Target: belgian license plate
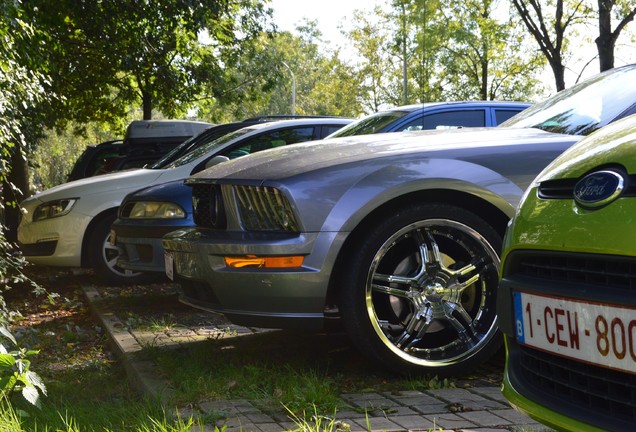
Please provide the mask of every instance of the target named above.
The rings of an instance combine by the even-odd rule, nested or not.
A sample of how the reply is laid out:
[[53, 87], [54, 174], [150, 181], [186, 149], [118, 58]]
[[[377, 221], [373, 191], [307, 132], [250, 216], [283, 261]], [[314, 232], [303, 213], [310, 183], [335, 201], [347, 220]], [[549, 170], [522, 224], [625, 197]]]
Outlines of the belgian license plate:
[[636, 309], [610, 304], [602, 304], [558, 297], [552, 297], [519, 292], [514, 292], [514, 300], [516, 337], [519, 343], [552, 353], [604, 367], [620, 370], [631, 373], [636, 373]]
[[165, 271], [166, 275], [170, 280], [174, 280], [174, 262], [172, 254], [166, 252], [164, 255]]

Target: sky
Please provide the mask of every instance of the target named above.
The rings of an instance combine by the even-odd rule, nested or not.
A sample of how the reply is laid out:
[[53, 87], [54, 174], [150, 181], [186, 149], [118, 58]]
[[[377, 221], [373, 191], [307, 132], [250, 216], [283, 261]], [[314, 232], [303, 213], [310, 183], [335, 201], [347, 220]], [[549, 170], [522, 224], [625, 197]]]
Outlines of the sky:
[[[273, 9], [273, 20], [281, 31], [295, 31], [295, 27], [302, 22], [304, 17], [318, 22], [318, 29], [322, 32], [323, 40], [331, 42], [333, 48], [347, 48], [348, 43], [345, 37], [340, 33], [339, 26], [344, 24], [347, 28], [347, 23], [352, 17], [353, 11], [357, 9], [371, 11], [377, 5], [389, 4], [389, 0], [271, 0], [268, 5]], [[636, 48], [623, 46], [617, 47], [616, 60], [616, 66], [636, 61]], [[587, 62], [594, 54], [595, 49], [593, 45], [585, 48], [591, 52], [591, 54], [583, 56], [583, 60], [577, 60], [572, 67], [572, 72], [568, 70], [566, 79], [568, 86], [574, 83], [580, 70], [583, 66], [578, 64]], [[599, 69], [594, 66], [586, 67], [582, 76], [587, 77], [596, 73]], [[547, 67], [544, 73], [546, 80], [550, 85], [553, 79], [551, 70]], [[346, 58], [347, 49], [340, 53]], [[620, 42], [625, 43], [626, 39], [624, 34]], [[529, 39], [530, 43], [534, 43], [533, 39]]]
[[323, 39], [339, 46], [345, 45], [345, 39], [341, 34], [338, 26], [346, 22], [347, 18], [350, 19], [354, 10], [359, 9], [369, 11], [373, 9], [376, 4], [388, 2], [388, 0], [321, 0], [317, 1], [301, 0], [271, 0], [269, 5], [274, 11], [273, 18], [275, 23], [281, 31], [294, 31], [296, 26], [302, 22], [303, 18], [307, 18], [318, 22], [318, 29], [323, 33]]

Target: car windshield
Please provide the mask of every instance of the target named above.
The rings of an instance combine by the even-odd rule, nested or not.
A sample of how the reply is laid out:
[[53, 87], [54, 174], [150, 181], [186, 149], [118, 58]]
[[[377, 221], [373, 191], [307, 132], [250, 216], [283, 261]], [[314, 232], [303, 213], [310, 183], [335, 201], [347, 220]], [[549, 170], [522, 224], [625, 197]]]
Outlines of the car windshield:
[[560, 92], [544, 101], [524, 110], [499, 126], [504, 127], [536, 128], [551, 132], [575, 135], [587, 135], [613, 121], [636, 103], [636, 88], [633, 84], [636, 80], [636, 65], [613, 69]]
[[386, 126], [403, 117], [411, 113], [409, 111], [395, 110], [397, 111], [382, 112], [365, 117], [346, 126], [334, 133], [328, 136], [327, 138], [343, 137], [357, 135], [373, 134], [383, 130]]
[[168, 160], [164, 164], [157, 163], [151, 168], [159, 169], [176, 168], [185, 165], [209, 153], [212, 153], [216, 149], [233, 140], [253, 130], [253, 128], [246, 127], [226, 134], [219, 138], [213, 139], [215, 137], [210, 137], [210, 141], [206, 143], [202, 143], [193, 148], [192, 150], [173, 160]]

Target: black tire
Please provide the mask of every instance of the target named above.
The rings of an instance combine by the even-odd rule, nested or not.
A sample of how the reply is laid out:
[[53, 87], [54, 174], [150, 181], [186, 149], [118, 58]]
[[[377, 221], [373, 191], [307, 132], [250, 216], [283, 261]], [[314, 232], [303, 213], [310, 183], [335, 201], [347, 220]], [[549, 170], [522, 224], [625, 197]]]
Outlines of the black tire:
[[373, 226], [365, 227], [363, 235], [358, 237], [358, 246], [348, 262], [341, 281], [339, 306], [344, 327], [354, 343], [363, 354], [398, 373], [424, 373], [445, 376], [466, 372], [487, 360], [501, 347], [502, 338], [497, 328], [495, 306], [498, 281], [499, 253], [502, 243], [501, 236], [491, 226], [478, 216], [462, 208], [443, 204], [414, 204], [394, 211]]
[[111, 226], [117, 216], [113, 213], [104, 216], [95, 224], [92, 230], [89, 234], [89, 240], [87, 246], [89, 249], [88, 253], [91, 266], [97, 275], [106, 283], [117, 285], [140, 283], [148, 282], [150, 278], [148, 274], [139, 272], [134, 272], [117, 266], [116, 262], [119, 255], [119, 251], [116, 246], [110, 245], [110, 232]]

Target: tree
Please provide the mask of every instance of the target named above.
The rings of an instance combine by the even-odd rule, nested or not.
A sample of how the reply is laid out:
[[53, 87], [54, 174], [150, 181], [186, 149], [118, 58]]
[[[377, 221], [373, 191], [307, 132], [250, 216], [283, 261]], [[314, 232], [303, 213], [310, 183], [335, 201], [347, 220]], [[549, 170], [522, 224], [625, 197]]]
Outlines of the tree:
[[211, 90], [205, 99], [198, 103], [198, 115], [213, 122], [232, 121], [237, 119], [262, 115], [291, 115], [292, 87], [292, 74], [296, 86], [295, 109], [297, 115], [331, 115], [354, 116], [359, 115], [362, 111], [358, 97], [360, 85], [352, 68], [341, 61], [338, 52], [325, 52], [321, 47], [321, 36], [315, 21], [307, 21], [298, 27], [295, 34], [288, 32], [274, 33], [264, 32], [250, 44], [244, 47], [234, 68], [226, 69], [224, 77], [228, 94], [221, 98], [216, 97]]
[[392, 10], [388, 14], [393, 23], [393, 42], [390, 46], [393, 53], [403, 62], [402, 73], [403, 103], [427, 102], [441, 100], [443, 91], [442, 82], [438, 67], [442, 48], [449, 36], [448, 30], [443, 19], [443, 4], [438, 0], [392, 0]]
[[[241, 43], [259, 33], [270, 15], [260, 0], [134, 0], [127, 2], [115, 0], [93, 1], [57, 0], [26, 0], [15, 2], [5, 1], [13, 6], [14, 21], [34, 29], [29, 38], [14, 38], [12, 47], [19, 55], [10, 66], [45, 73], [49, 79], [41, 84], [46, 94], [54, 96], [26, 105], [17, 103], [12, 107], [22, 115], [17, 127], [21, 140], [13, 143], [7, 181], [16, 185], [22, 196], [9, 197], [18, 201], [30, 192], [25, 155], [32, 151], [47, 129], [63, 129], [71, 120], [83, 125], [92, 121], [116, 122], [125, 117], [133, 102], [143, 107], [143, 118], [150, 119], [154, 108], [169, 116], [185, 113], [203, 87], [214, 83], [218, 92], [223, 93], [222, 70], [230, 66], [239, 55]], [[10, 235], [14, 235], [17, 228], [17, 213], [7, 210], [6, 222]], [[206, 30], [208, 35], [208, 45], [199, 44], [199, 37]], [[4, 187], [4, 197], [11, 192]]]
[[[599, 34], [595, 41], [598, 52], [600, 71], [602, 72], [614, 67], [614, 54], [616, 43], [618, 38], [629, 22], [633, 21], [636, 14], [636, 7], [631, 0], [598, 0], [598, 19], [599, 25], [598, 30]], [[618, 19], [618, 24], [614, 30], [612, 30], [612, 18]]]
[[13, 242], [17, 239], [16, 232], [17, 223], [20, 213], [18, 205], [28, 188], [28, 172], [26, 162], [26, 155], [30, 148], [30, 142], [39, 136], [37, 125], [42, 120], [36, 107], [48, 103], [52, 96], [47, 97], [45, 91], [49, 82], [47, 78], [37, 66], [37, 51], [36, 33], [33, 28], [23, 21], [13, 2], [1, 2], [0, 7], [1, 18], [0, 23], [0, 118], [0, 180], [2, 196], [0, 210], [3, 214], [4, 237]]
[[[566, 36], [571, 27], [578, 23], [584, 22], [590, 11], [585, 7], [583, 0], [574, 0], [570, 2], [566, 0], [528, 0], [511, 0], [514, 6], [527, 29], [538, 44], [540, 49], [551, 68], [555, 79], [556, 91], [565, 89], [565, 70], [564, 53], [568, 45]], [[554, 13], [548, 13], [549, 9], [554, 9]]]
[[[259, 0], [137, 0], [126, 2], [107, 0], [99, 2], [78, 2], [74, 0], [25, 0], [23, 10], [34, 26], [43, 30], [42, 44], [47, 48], [43, 56], [52, 78], [53, 91], [66, 96], [62, 109], [71, 113], [72, 119], [80, 121], [91, 119], [122, 116], [132, 101], [137, 101], [142, 108], [144, 119], [151, 119], [155, 108], [168, 117], [183, 114], [205, 86], [214, 83], [216, 88], [223, 89], [223, 83], [220, 79], [224, 68], [231, 66], [243, 43], [261, 32], [270, 14]], [[199, 43], [204, 33], [207, 44]]]
[[401, 76], [401, 66], [396, 69], [393, 54], [385, 42], [392, 39], [390, 35], [392, 22], [380, 8], [376, 7], [374, 11], [375, 16], [367, 16], [362, 12], [358, 10], [354, 12], [353, 21], [353, 28], [346, 33], [361, 60], [355, 73], [361, 78], [362, 103], [366, 112], [376, 112], [384, 105], [396, 105], [402, 102], [399, 90], [396, 91], [395, 81]]
[[462, 100], [470, 99], [491, 100], [497, 99], [526, 100], [535, 93], [540, 85], [536, 75], [543, 65], [543, 58], [525, 44], [521, 28], [511, 19], [495, 18], [495, 12], [500, 6], [497, 0], [466, 0], [465, 2], [444, 8], [445, 15], [444, 24], [449, 36], [443, 47], [440, 63], [444, 68], [446, 96], [451, 99]]

